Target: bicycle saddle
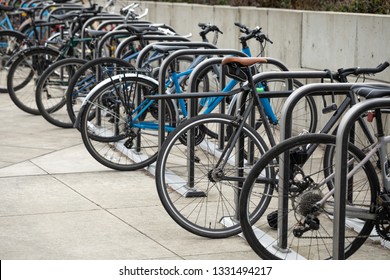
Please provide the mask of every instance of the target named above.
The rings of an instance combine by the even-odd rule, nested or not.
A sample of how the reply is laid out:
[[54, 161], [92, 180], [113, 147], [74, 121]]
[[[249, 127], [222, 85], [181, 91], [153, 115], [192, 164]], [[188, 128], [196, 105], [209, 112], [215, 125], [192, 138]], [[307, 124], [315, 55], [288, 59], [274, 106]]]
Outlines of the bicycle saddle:
[[146, 26], [142, 25], [125, 25], [124, 28], [130, 32], [136, 34], [142, 34], [146, 32], [152, 31], [156, 31], [159, 29], [155, 26], [147, 25]]
[[356, 85], [351, 87], [351, 90], [358, 95], [363, 97], [367, 99], [374, 98], [387, 97], [385, 96], [390, 97], [390, 85], [384, 84], [380, 84], [376, 85]]
[[177, 45], [172, 46], [158, 45], [154, 45], [153, 48], [153, 50], [155, 50], [161, 53], [168, 53], [172, 51], [180, 50], [185, 49], [189, 49], [189, 47], [187, 46], [175, 46]]
[[267, 63], [267, 59], [262, 57], [226, 57], [222, 60], [221, 65], [226, 65], [227, 67], [227, 71], [226, 75], [230, 77], [231, 78], [241, 81], [241, 82], [245, 82], [248, 78], [247, 74], [245, 70], [246, 67], [249, 67], [257, 63]]
[[57, 20], [62, 21], [70, 20], [80, 15], [78, 13], [73, 11], [74, 12], [70, 12], [65, 14], [57, 14], [51, 15], [51, 17]]
[[87, 29], [84, 30], [88, 33], [88, 35], [94, 38], [102, 37], [103, 36], [109, 32], [111, 31], [98, 30], [90, 29], [87, 28]]

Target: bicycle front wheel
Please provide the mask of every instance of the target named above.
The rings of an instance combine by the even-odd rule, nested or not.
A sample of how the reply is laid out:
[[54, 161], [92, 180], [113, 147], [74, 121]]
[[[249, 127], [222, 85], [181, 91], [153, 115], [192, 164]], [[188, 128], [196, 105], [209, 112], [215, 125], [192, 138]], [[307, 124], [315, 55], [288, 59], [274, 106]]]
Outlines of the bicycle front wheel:
[[[84, 144], [91, 155], [100, 163], [110, 168], [123, 171], [127, 171], [136, 170], [148, 166], [156, 160], [158, 148], [159, 125], [158, 118], [158, 106], [157, 101], [145, 98], [145, 96], [156, 94], [158, 91], [158, 82], [152, 79], [135, 74], [133, 75], [121, 75], [120, 78], [112, 79], [108, 79], [97, 85], [92, 95], [85, 100], [85, 104], [80, 111], [80, 130]], [[166, 113], [166, 131], [168, 132], [174, 128], [176, 124], [176, 115], [172, 103], [167, 102]]]
[[92, 89], [95, 86], [100, 82], [108, 78], [118, 74], [130, 73], [134, 68], [131, 64], [121, 59], [109, 57], [103, 57], [92, 60], [86, 63], [74, 74], [69, 82], [66, 94], [67, 110], [71, 122], [74, 123], [83, 101], [87, 95]]
[[[270, 149], [256, 164], [248, 176], [244, 184], [240, 199], [240, 219], [244, 235], [252, 249], [263, 259], [332, 259], [333, 245], [333, 225], [334, 203], [333, 196], [330, 192], [334, 185], [334, 151], [336, 140], [335, 136], [313, 134], [294, 137], [287, 140]], [[376, 188], [378, 181], [374, 168], [371, 163], [367, 162], [353, 174], [349, 181], [349, 185], [347, 194], [345, 242], [345, 258], [349, 257], [358, 250], [369, 236], [374, 226], [375, 214]], [[275, 191], [272, 199], [263, 215], [257, 220], [250, 219], [248, 215], [254, 206], [255, 199], [261, 200], [263, 196], [263, 189], [272, 187]], [[353, 166], [360, 162], [365, 156], [361, 150], [350, 144], [348, 150], [349, 165]], [[287, 189], [288, 202], [284, 202], [283, 214], [279, 214], [280, 197], [279, 188], [282, 179], [285, 183]], [[285, 179], [283, 174], [279, 173], [282, 163], [285, 170], [289, 170], [289, 177]], [[281, 161], [280, 155], [284, 155], [290, 162]], [[316, 203], [324, 199], [323, 203]], [[326, 200], [325, 197], [330, 194]]]
[[39, 112], [48, 122], [59, 127], [66, 128], [73, 128], [73, 122], [70, 120], [66, 105], [66, 92], [71, 78], [80, 67], [86, 63], [86, 60], [75, 58], [67, 58], [59, 61], [53, 64], [42, 74], [37, 83], [36, 90], [36, 101]]
[[[197, 235], [212, 238], [223, 238], [237, 234], [241, 231], [238, 219], [238, 199], [244, 179], [254, 163], [263, 155], [267, 148], [264, 142], [254, 129], [246, 125], [238, 132], [240, 136], [236, 143], [225, 141], [232, 138], [240, 124], [233, 117], [223, 114], [198, 115], [182, 123], [165, 140], [159, 152], [156, 167], [156, 183], [159, 197], [168, 214], [183, 228]], [[264, 190], [265, 194], [262, 203], [252, 212], [259, 215], [264, 211], [268, 203], [267, 196], [272, 189]], [[218, 131], [219, 139], [210, 136], [209, 131]], [[246, 151], [250, 151], [250, 158], [245, 155]], [[223, 155], [224, 150], [229, 151]]]
[[39, 115], [40, 113], [37, 107], [35, 96], [35, 89], [37, 81], [46, 69], [55, 61], [59, 54], [59, 52], [50, 48], [36, 47], [20, 52], [18, 56], [11, 65], [7, 78], [7, 88], [10, 96], [15, 105], [25, 112], [32, 114]]

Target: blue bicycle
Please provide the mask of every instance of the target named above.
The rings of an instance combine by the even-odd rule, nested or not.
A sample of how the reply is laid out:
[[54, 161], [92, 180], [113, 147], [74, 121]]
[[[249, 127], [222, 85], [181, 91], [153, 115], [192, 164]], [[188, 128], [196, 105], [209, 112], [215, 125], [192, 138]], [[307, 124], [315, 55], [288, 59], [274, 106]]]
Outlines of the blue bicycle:
[[[146, 96], [159, 95], [159, 82], [145, 72], [137, 71], [137, 72], [113, 76], [99, 83], [87, 96], [79, 113], [77, 125], [79, 126], [85, 146], [89, 152], [97, 161], [110, 168], [118, 170], [136, 170], [150, 165], [157, 159], [159, 132], [159, 109], [157, 100], [147, 98]], [[166, 134], [172, 132], [187, 116], [187, 100], [180, 98], [165, 103], [166, 111], [164, 118], [165, 125], [164, 129]], [[169, 67], [170, 74], [168, 80], [164, 81], [167, 89], [166, 93], [180, 95], [188, 82], [189, 74], [193, 71], [193, 67], [177, 73], [174, 62]], [[208, 114], [216, 111], [223, 98], [215, 98], [208, 100], [202, 100], [203, 107], [199, 114]], [[212, 91], [210, 85], [211, 78], [207, 75], [201, 75], [195, 81], [197, 90], [203, 90]], [[274, 90], [273, 85], [277, 84], [286, 88], [287, 81], [279, 81], [275, 83], [271, 81], [263, 81], [258, 83], [258, 91]], [[252, 38], [261, 38], [260, 43], [264, 43], [264, 35], [260, 28], [248, 31], [251, 35], [245, 35], [246, 40], [242, 39], [243, 46], [247, 47], [246, 41]], [[277, 121], [277, 112], [271, 109], [269, 99], [263, 99], [262, 104], [267, 104], [270, 110], [267, 114], [269, 121], [276, 125]], [[221, 91], [230, 93], [235, 86], [242, 88], [246, 86], [238, 80], [233, 80]], [[316, 113], [309, 108], [315, 108], [315, 102], [309, 98], [310, 107], [306, 106], [304, 110], [304, 115], [311, 120]], [[166, 53], [171, 48], [157, 45], [154, 49]], [[195, 60], [202, 59], [206, 61], [207, 57], [198, 56]], [[229, 104], [239, 109], [235, 101]], [[216, 138], [217, 132], [211, 130], [207, 133], [214, 133]], [[215, 76], [219, 77], [221, 72], [215, 72]], [[304, 128], [309, 129], [312, 122]], [[256, 123], [260, 127], [261, 121]]]

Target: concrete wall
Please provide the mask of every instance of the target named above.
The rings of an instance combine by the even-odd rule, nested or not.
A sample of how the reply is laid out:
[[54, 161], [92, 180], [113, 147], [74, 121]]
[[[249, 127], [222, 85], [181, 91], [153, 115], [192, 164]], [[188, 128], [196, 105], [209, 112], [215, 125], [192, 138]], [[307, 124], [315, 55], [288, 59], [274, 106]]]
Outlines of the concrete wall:
[[[387, 29], [390, 25], [390, 16], [383, 15], [356, 14], [287, 10], [249, 7], [213, 6], [178, 3], [168, 3], [141, 1], [141, 7], [150, 9], [146, 18], [152, 22], [169, 24], [180, 34], [193, 33], [192, 40], [200, 40], [198, 22], [215, 23], [224, 33], [219, 37], [218, 46], [222, 48], [229, 48], [240, 49], [239, 38], [240, 34], [238, 28], [234, 26], [234, 22], [238, 21], [250, 27], [261, 26], [264, 32], [274, 43], [267, 46], [266, 55], [281, 60], [291, 69], [334, 69], [358, 66], [363, 67], [373, 67], [390, 58], [390, 33]], [[390, 82], [389, 70], [383, 73], [375, 75], [374, 80]], [[251, 47], [259, 51], [257, 42], [252, 42]]]

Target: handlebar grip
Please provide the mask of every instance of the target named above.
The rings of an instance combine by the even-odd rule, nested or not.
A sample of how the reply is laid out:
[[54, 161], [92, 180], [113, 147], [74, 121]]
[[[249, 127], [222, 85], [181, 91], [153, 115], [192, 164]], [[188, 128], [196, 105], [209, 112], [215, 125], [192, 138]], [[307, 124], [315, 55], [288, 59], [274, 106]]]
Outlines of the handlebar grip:
[[234, 24], [238, 27], [239, 27], [241, 33], [249, 34], [253, 31], [251, 30], [246, 26], [245, 25], [240, 23], [241, 22], [235, 22]]
[[241, 28], [245, 28], [247, 27], [239, 22], [235, 22], [234, 25], [236, 25], [236, 26]]
[[382, 63], [375, 68], [357, 68], [355, 72], [356, 75], [363, 74], [371, 74], [378, 73], [383, 71], [390, 65], [388, 61], [384, 61], [386, 62]]

